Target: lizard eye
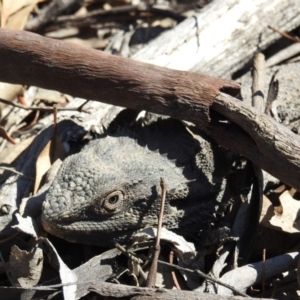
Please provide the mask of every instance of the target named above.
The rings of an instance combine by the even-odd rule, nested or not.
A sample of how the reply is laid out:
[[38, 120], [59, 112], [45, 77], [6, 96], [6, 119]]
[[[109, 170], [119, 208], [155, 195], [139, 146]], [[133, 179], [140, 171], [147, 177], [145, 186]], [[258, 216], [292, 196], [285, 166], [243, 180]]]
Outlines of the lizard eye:
[[111, 196], [108, 200], [108, 201], [110, 204], [114, 204], [118, 202], [116, 201], [119, 201], [119, 195], [115, 195]]
[[124, 197], [123, 193], [121, 191], [117, 191], [108, 195], [105, 199], [103, 203], [103, 207], [107, 210], [112, 211], [116, 210], [121, 204]]

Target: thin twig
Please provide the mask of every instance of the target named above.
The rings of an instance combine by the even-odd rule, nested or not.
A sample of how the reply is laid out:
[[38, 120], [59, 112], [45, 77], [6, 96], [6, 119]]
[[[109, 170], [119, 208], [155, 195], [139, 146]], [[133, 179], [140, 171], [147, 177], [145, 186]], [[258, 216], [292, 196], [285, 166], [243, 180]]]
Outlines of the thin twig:
[[0, 241], [0, 245], [2, 245], [14, 239], [20, 235], [22, 233], [20, 232], [16, 232], [16, 233], [12, 235], [7, 238]]
[[150, 7], [150, 3], [147, 3], [147, 5], [125, 5], [117, 7], [112, 7], [110, 10], [98, 9], [89, 12], [82, 16], [71, 15], [63, 16], [59, 16], [53, 26], [60, 26], [64, 27], [69, 26], [77, 26], [81, 27], [91, 25], [97, 23], [97, 24], [105, 22], [109, 20], [114, 17], [117, 21], [116, 16], [121, 16], [127, 13], [129, 17], [132, 16], [143, 18], [145, 18], [145, 14], [146, 12], [147, 23], [150, 24], [148, 21], [150, 21], [150, 17], [155, 17], [155, 15], [166, 17], [173, 19], [178, 22], [182, 22], [186, 17], [182, 15], [169, 10]]
[[0, 165], [0, 169], [1, 169], [14, 173], [18, 175], [23, 176], [32, 180], [36, 180], [35, 179], [29, 176], [25, 175], [22, 173], [14, 169], [14, 168], [3, 166]]
[[128, 251], [122, 246], [118, 243], [117, 244], [116, 242], [115, 247], [119, 250], [130, 259], [135, 262], [139, 264], [141, 264], [144, 262], [139, 258], [138, 258], [132, 253]]
[[[10, 101], [0, 98], [0, 102], [14, 107], [26, 110], [30, 110], [35, 111], [35, 110], [47, 112], [53, 112], [53, 107], [47, 107], [29, 106], [24, 106], [20, 104]], [[87, 113], [89, 113], [86, 111], [81, 109], [80, 110], [81, 106], [77, 107], [57, 107], [57, 110], [60, 111], [81, 111]]]
[[[129, 260], [130, 260], [137, 265], [139, 275], [142, 279], [145, 283], [146, 281], [146, 275], [141, 266], [141, 265], [143, 262], [144, 261], [139, 258], [138, 258], [132, 253], [127, 250], [122, 246], [118, 243], [116, 243], [115, 246], [118, 249], [126, 256], [127, 256]], [[133, 275], [131, 271], [130, 270], [132, 276]]]
[[[171, 276], [174, 284], [177, 289], [177, 290], [181, 290], [181, 288], [178, 282], [175, 271], [173, 269], [171, 272]], [[170, 251], [169, 256], [169, 263], [172, 264], [173, 264], [174, 256], [174, 252], [172, 251]]]
[[165, 201], [167, 188], [166, 184], [163, 178], [160, 178], [160, 184], [162, 192], [161, 199], [161, 203], [159, 216], [158, 223], [157, 234], [155, 242], [153, 257], [153, 258], [149, 271], [146, 283], [147, 288], [148, 287], [155, 287], [157, 268], [157, 264], [160, 251], [160, 237], [161, 233], [163, 216], [164, 212]]
[[289, 34], [278, 29], [271, 26], [269, 26], [267, 27], [278, 33], [283, 37], [284, 37], [294, 42], [296, 42], [300, 43], [300, 39], [298, 37], [294, 37]]
[[257, 53], [254, 58], [253, 64], [252, 77], [253, 78], [252, 83], [252, 106], [256, 108], [259, 111], [263, 113], [264, 111], [264, 95], [265, 73], [265, 58], [263, 54], [261, 53]]
[[160, 263], [179, 270], [183, 270], [187, 272], [194, 273], [195, 273], [201, 277], [202, 278], [213, 282], [223, 286], [231, 290], [237, 294], [244, 297], [249, 297], [248, 295], [236, 289], [232, 286], [225, 283], [204, 273], [199, 270], [193, 270], [186, 268], [181, 267], [177, 265], [172, 264], [162, 261], [158, 260], [158, 263]]

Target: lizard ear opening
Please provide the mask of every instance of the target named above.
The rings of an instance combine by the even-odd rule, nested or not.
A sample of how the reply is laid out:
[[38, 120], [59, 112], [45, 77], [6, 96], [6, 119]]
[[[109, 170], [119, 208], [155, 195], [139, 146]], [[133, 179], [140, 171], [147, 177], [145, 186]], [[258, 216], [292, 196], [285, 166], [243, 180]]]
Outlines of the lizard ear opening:
[[103, 208], [109, 212], [112, 212], [122, 205], [122, 202], [124, 198], [124, 194], [120, 191], [115, 191], [106, 196], [104, 201], [103, 202]]

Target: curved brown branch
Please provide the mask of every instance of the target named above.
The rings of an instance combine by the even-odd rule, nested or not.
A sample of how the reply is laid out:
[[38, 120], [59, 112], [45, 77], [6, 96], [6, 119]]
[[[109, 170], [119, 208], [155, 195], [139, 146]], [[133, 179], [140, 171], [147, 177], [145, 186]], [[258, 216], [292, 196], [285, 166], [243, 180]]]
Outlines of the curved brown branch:
[[95, 50], [84, 48], [77, 45], [40, 36], [29, 32], [0, 29], [0, 59], [2, 63], [0, 70], [0, 81], [20, 83], [58, 90], [76, 96], [140, 110], [147, 110], [184, 119], [185, 115], [184, 111], [188, 103], [193, 103], [194, 107], [189, 113], [195, 118], [207, 122], [209, 118], [208, 108], [221, 90], [234, 95], [239, 93], [240, 85], [230, 80], [214, 78], [206, 75], [173, 70], [139, 62]]

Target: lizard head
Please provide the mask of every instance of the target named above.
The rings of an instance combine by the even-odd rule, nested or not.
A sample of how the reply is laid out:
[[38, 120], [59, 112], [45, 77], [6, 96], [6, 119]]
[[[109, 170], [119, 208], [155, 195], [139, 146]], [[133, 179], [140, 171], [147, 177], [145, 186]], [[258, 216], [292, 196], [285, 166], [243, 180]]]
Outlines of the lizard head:
[[[160, 177], [167, 178], [168, 189], [173, 192], [168, 193], [168, 200], [185, 198], [188, 192], [186, 183], [187, 179], [183, 174], [182, 169], [178, 167], [164, 155], [140, 145], [133, 139], [129, 137], [117, 137], [107, 136], [106, 138], [90, 142], [80, 153], [70, 156], [64, 161], [57, 175], [50, 188], [43, 205], [42, 222], [45, 229], [52, 234], [73, 242], [110, 246], [117, 242], [127, 241], [131, 235], [139, 229], [157, 224], [161, 196]], [[177, 226], [176, 219], [182, 215], [183, 211], [172, 206], [166, 201], [164, 216], [164, 224], [171, 228]]]

